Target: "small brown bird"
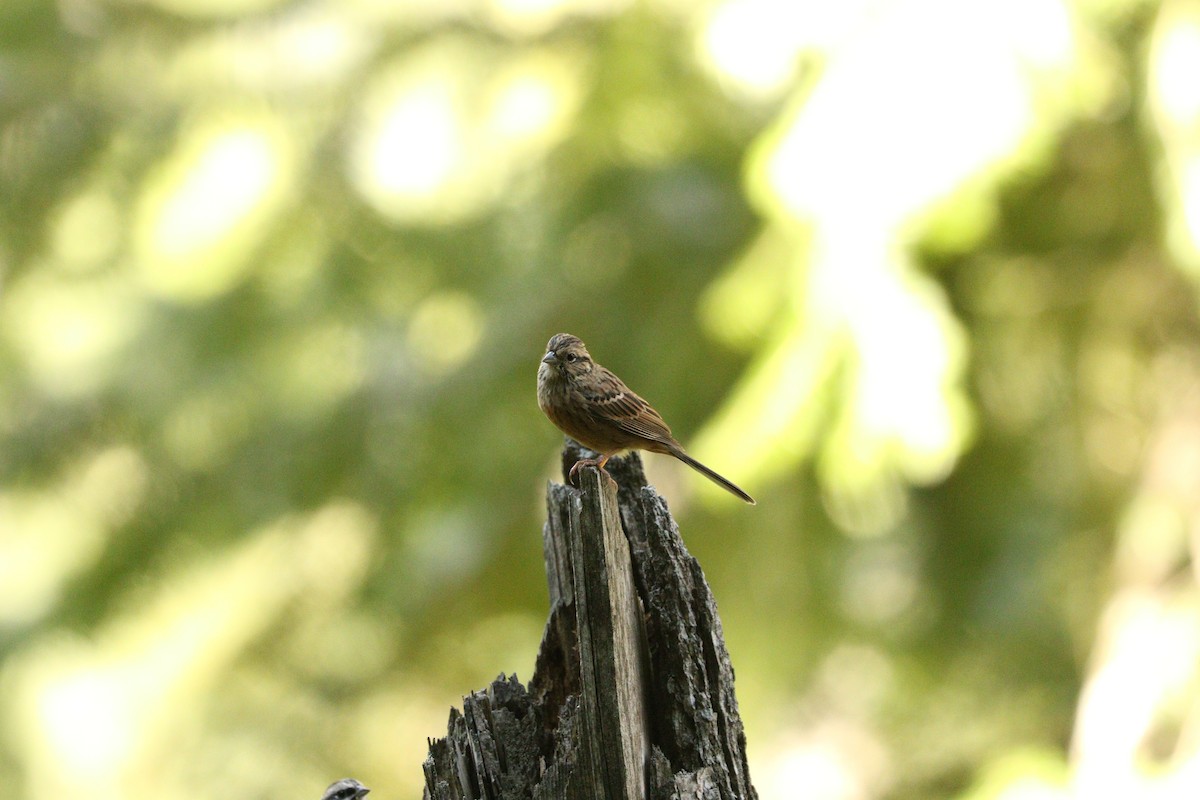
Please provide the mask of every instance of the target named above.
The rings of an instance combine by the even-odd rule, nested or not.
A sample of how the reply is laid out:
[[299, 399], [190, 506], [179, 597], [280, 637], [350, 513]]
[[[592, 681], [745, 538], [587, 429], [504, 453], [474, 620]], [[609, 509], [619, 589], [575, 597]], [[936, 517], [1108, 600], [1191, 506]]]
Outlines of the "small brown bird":
[[629, 450], [639, 449], [673, 456], [748, 503], [756, 504], [750, 495], [725, 478], [686, 454], [658, 412], [607, 369], [593, 361], [583, 342], [572, 334], [560, 333], [550, 339], [538, 370], [538, 400], [541, 410], [564, 433], [586, 447], [600, 454], [600, 458], [579, 460], [570, 470], [570, 478], [583, 466], [596, 466], [602, 471], [610, 457]]

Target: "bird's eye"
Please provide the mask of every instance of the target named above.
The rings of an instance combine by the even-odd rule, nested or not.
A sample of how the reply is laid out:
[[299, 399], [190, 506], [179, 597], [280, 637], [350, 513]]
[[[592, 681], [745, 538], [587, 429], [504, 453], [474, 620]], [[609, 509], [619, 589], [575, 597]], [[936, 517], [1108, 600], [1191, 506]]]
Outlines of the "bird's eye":
[[573, 353], [568, 353], [565, 359], [569, 362], [573, 362], [577, 361], [577, 356]]

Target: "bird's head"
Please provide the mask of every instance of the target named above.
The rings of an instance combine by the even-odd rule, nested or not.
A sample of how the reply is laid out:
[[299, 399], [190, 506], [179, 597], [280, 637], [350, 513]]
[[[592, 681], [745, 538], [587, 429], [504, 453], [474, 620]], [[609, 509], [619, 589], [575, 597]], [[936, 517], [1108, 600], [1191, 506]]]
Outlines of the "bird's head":
[[355, 779], [346, 778], [335, 782], [328, 787], [321, 800], [361, 800], [370, 790]]
[[589, 373], [593, 368], [594, 364], [583, 342], [572, 334], [560, 333], [552, 337], [547, 344], [547, 350], [541, 361], [538, 371], [554, 379], [562, 378], [573, 380]]

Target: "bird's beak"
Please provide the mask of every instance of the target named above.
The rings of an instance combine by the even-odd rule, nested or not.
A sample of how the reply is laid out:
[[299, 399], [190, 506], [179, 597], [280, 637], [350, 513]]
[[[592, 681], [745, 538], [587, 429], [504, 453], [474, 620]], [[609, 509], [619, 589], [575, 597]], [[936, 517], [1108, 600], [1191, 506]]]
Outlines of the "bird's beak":
[[542, 363], [553, 364], [557, 362], [557, 357], [553, 351], [549, 351], [541, 358]]

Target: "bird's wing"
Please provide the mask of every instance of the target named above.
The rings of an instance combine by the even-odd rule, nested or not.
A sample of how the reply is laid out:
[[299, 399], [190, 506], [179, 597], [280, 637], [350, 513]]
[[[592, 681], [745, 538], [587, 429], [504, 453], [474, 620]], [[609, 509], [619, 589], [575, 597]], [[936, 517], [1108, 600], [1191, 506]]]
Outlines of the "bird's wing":
[[597, 367], [602, 371], [594, 385], [584, 390], [584, 395], [591, 407], [592, 412], [597, 418], [609, 421], [625, 432], [648, 439], [665, 443], [673, 442], [671, 431], [660, 415], [643, 399], [627, 387], [620, 379], [603, 367]]

